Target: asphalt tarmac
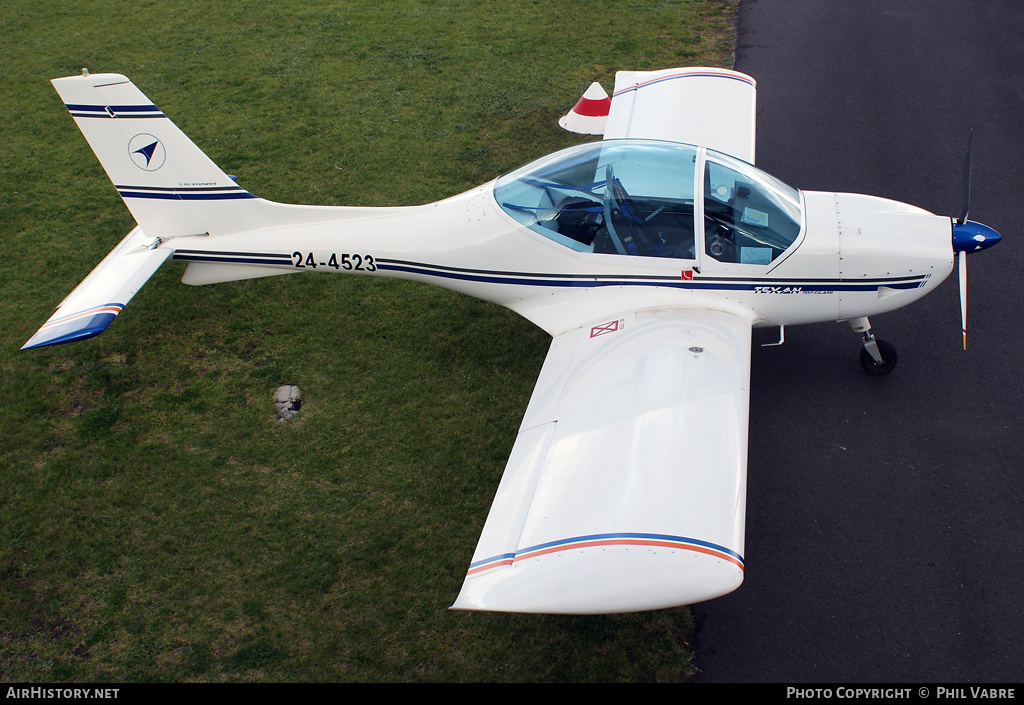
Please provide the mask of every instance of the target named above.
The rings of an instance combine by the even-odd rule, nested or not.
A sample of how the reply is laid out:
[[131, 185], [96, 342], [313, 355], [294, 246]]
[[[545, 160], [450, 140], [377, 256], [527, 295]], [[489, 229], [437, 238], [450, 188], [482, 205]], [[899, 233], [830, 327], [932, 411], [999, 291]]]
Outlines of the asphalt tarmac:
[[997, 247], [968, 258], [968, 351], [962, 349], [956, 272], [926, 299], [872, 320], [876, 335], [896, 345], [900, 362], [890, 375], [873, 379], [860, 371], [859, 338], [842, 323], [788, 328], [781, 347], [758, 347], [775, 333], [754, 334], [744, 584], [730, 595], [695, 606], [697, 682], [786, 682], [999, 683], [1024, 681], [1024, 411], [1021, 274], [1024, 249], [1024, 3], [1012, 0], [747, 0], [740, 8], [737, 69], [753, 75], [758, 85], [757, 165], [801, 189], [868, 193], [914, 204], [936, 213], [954, 215], [960, 211], [963, 164], [970, 127], [975, 130], [970, 218], [991, 226], [1005, 237]]

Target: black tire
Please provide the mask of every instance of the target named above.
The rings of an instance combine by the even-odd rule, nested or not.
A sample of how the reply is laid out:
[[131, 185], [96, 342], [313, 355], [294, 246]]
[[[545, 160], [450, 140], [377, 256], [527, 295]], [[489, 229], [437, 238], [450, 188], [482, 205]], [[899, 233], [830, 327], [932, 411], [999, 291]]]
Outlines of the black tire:
[[886, 341], [876, 339], [876, 343], [879, 351], [882, 357], [882, 363], [877, 363], [865, 347], [861, 349], [860, 358], [860, 363], [866, 374], [873, 376], [879, 376], [887, 374], [893, 370], [897, 362], [897, 355], [895, 347]]

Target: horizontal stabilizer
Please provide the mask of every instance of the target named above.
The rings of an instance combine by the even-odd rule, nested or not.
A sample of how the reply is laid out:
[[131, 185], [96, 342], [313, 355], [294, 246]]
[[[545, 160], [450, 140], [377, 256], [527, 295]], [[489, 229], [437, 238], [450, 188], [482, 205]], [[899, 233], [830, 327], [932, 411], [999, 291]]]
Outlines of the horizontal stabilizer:
[[107, 327], [141, 287], [174, 251], [168, 247], [149, 249], [156, 241], [136, 226], [122, 241], [65, 299], [50, 318], [21, 349], [27, 349], [59, 344], [85, 339], [99, 334]]

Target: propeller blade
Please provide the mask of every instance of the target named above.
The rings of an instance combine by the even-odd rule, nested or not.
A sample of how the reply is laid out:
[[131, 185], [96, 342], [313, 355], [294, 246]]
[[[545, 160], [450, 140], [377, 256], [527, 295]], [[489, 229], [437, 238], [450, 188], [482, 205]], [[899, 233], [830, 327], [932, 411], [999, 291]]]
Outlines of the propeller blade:
[[963, 345], [965, 351], [966, 349], [966, 302], [967, 284], [966, 261], [967, 252], [962, 250], [959, 254], [958, 268], [960, 291], [960, 298], [962, 323]]
[[961, 224], [965, 223], [967, 219], [969, 209], [971, 178], [971, 158], [973, 138], [973, 128], [969, 133], [969, 138], [967, 152], [965, 160], [963, 179], [963, 191], [961, 211], [959, 216], [957, 222]]

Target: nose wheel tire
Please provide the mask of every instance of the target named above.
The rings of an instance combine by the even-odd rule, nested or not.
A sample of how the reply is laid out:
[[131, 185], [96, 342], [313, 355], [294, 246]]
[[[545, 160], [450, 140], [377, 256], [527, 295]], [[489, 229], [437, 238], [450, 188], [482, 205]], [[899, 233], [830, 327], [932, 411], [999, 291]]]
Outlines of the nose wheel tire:
[[882, 359], [881, 363], [877, 362], [866, 348], [861, 348], [860, 359], [860, 363], [863, 369], [868, 375], [875, 376], [879, 376], [884, 375], [892, 371], [897, 362], [897, 355], [895, 347], [886, 341], [876, 339], [875, 342]]

